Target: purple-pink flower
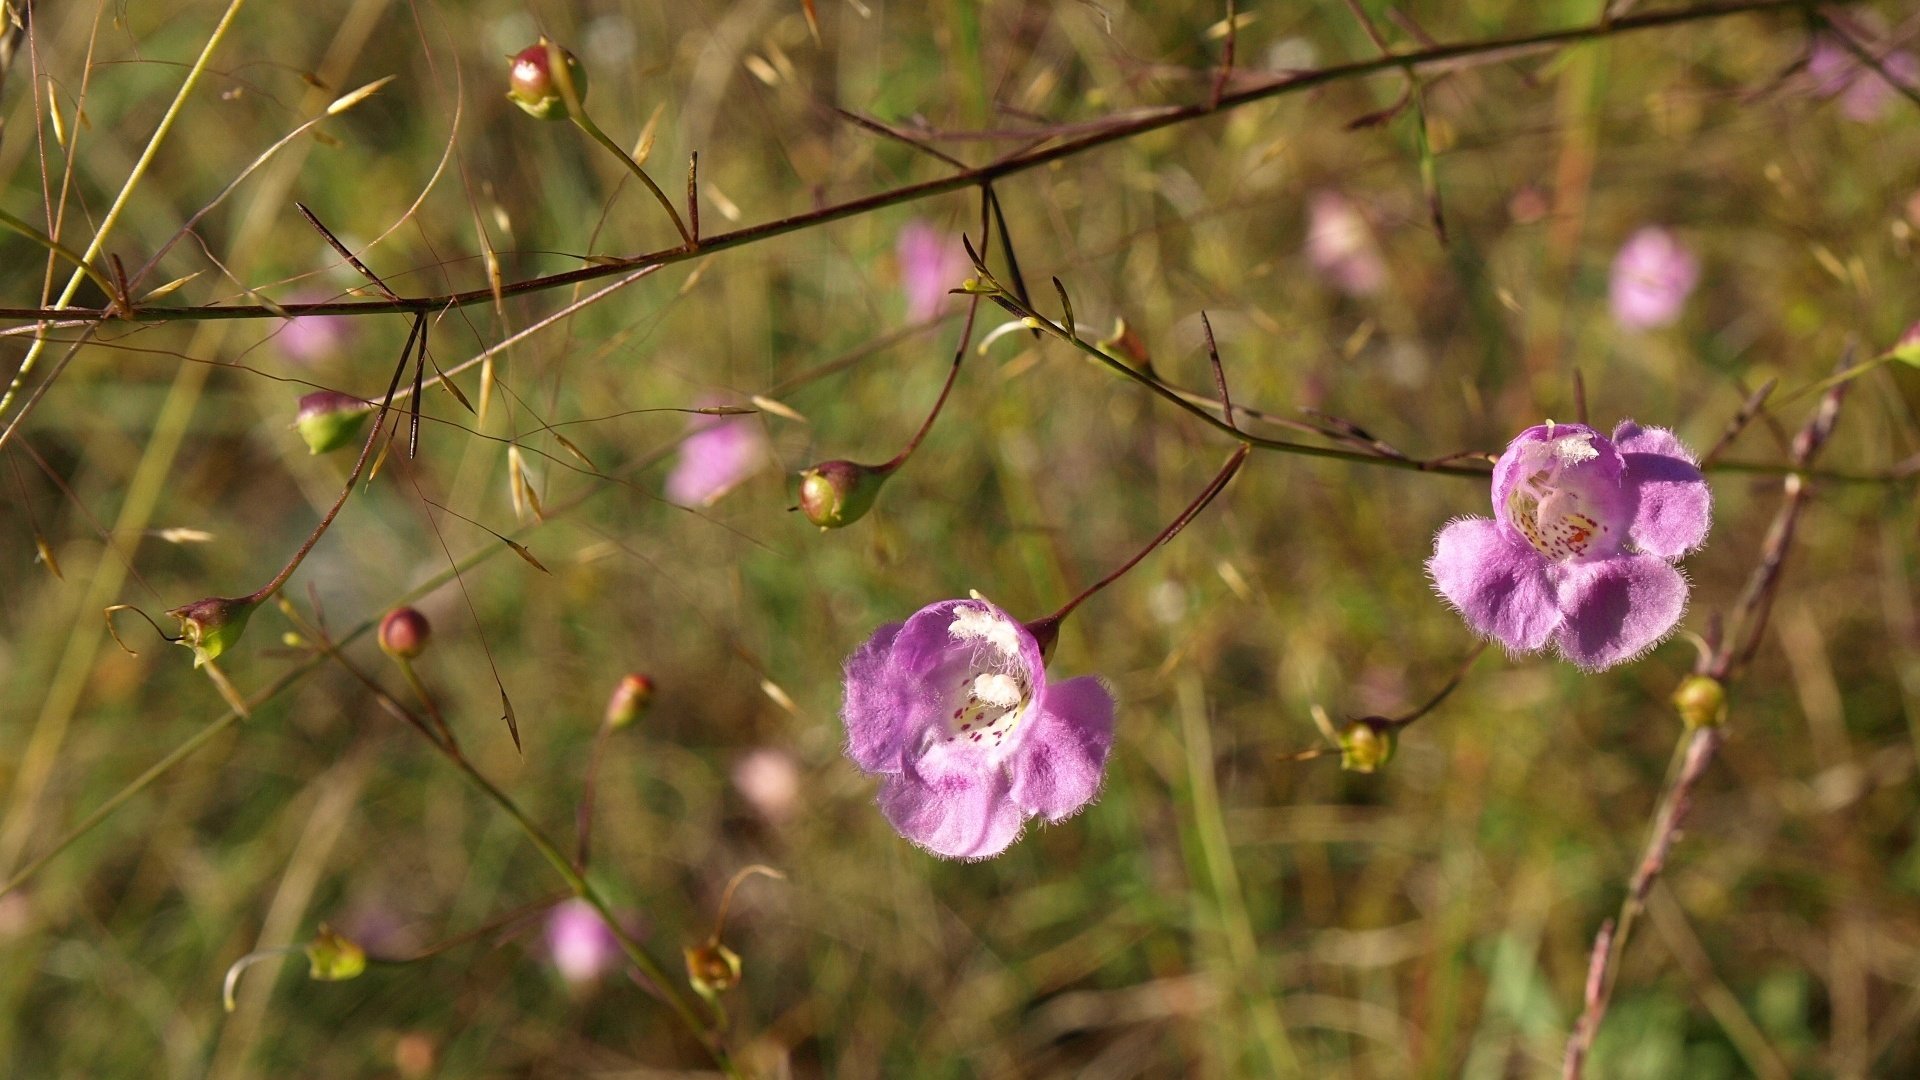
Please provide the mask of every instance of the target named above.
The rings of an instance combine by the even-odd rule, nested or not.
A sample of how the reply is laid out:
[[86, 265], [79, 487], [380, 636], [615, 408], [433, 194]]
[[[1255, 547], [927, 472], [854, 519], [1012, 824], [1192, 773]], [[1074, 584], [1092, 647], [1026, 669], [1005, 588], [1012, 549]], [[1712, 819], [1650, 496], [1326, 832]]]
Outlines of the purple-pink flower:
[[620, 961], [621, 951], [617, 938], [596, 909], [585, 899], [573, 898], [556, 905], [549, 915], [545, 930], [546, 943], [555, 968], [570, 986], [583, 987], [594, 982]]
[[1862, 63], [1852, 51], [1830, 35], [1822, 34], [1815, 41], [1808, 60], [1807, 70], [1816, 94], [1826, 97], [1839, 97], [1842, 114], [1850, 120], [1861, 123], [1872, 123], [1882, 118], [1899, 96], [1899, 90], [1887, 80], [1889, 76], [1909, 88], [1920, 89], [1920, 58], [1907, 51], [1886, 51], [1870, 44], [1862, 47], [1877, 57], [1884, 74]]
[[1112, 740], [1115, 702], [1099, 679], [1088, 676], [1048, 684], [1040, 644], [1026, 627], [976, 593], [973, 599], [943, 601], [924, 607], [905, 622], [883, 626], [847, 660], [843, 712], [849, 757], [865, 772], [881, 777], [878, 806], [902, 836], [942, 857], [980, 859], [998, 855], [1017, 839], [1030, 816], [1058, 822], [1082, 810], [1098, 793]]
[[1623, 421], [1609, 438], [1582, 424], [1547, 424], [1529, 428], [1512, 441], [1494, 468], [1492, 484], [1493, 519], [1467, 517], [1450, 522], [1438, 535], [1427, 569], [1438, 591], [1480, 635], [1497, 639], [1513, 653], [1532, 653], [1552, 644], [1566, 660], [1592, 672], [1634, 659], [1664, 639], [1676, 626], [1686, 606], [1689, 584], [1672, 563], [1704, 542], [1711, 522], [1711, 494], [1691, 452], [1668, 431]]
[[1622, 326], [1633, 330], [1650, 329], [1669, 325], [1678, 319], [1685, 302], [1699, 281], [1700, 268], [1697, 259], [1670, 230], [1650, 225], [1633, 233], [1617, 254], [1612, 265], [1610, 281], [1610, 304], [1613, 316]]
[[765, 465], [769, 458], [765, 435], [755, 420], [749, 415], [718, 416], [702, 414], [692, 417], [692, 433], [682, 441], [676, 463], [666, 479], [665, 492], [669, 500], [682, 506], [697, 507], [710, 506], [730, 490]]
[[939, 229], [921, 220], [913, 220], [901, 229], [896, 242], [896, 253], [901, 281], [907, 304], [906, 317], [909, 322], [921, 322], [938, 315], [952, 299], [951, 290], [959, 286], [972, 273], [972, 265], [958, 236]]
[[1331, 285], [1350, 296], [1365, 297], [1379, 292], [1387, 282], [1387, 269], [1370, 227], [1358, 208], [1345, 196], [1333, 191], [1318, 191], [1310, 199], [1306, 251], [1310, 264]]

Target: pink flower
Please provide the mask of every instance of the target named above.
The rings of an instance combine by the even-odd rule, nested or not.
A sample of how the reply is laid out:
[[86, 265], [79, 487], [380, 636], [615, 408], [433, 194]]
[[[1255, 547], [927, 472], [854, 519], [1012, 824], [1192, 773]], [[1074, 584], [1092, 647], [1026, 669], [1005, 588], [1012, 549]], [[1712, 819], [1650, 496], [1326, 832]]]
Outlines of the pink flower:
[[1471, 517], [1454, 520], [1439, 533], [1427, 568], [1436, 588], [1478, 634], [1499, 640], [1513, 653], [1531, 653], [1553, 644], [1565, 659], [1594, 672], [1638, 657], [1672, 632], [1686, 607], [1688, 584], [1672, 563], [1703, 544], [1711, 524], [1711, 494], [1691, 452], [1668, 431], [1623, 421], [1608, 439], [1584, 424], [1552, 424], [1530, 427], [1512, 441], [1496, 465], [1492, 479], [1493, 519]]
[[743, 755], [734, 765], [731, 773], [733, 784], [750, 806], [766, 820], [777, 825], [790, 820], [796, 807], [801, 785], [800, 773], [792, 756], [780, 749], [760, 748]]
[[766, 464], [769, 454], [764, 433], [752, 417], [744, 415], [725, 416], [695, 415], [690, 425], [694, 431], [682, 441], [676, 463], [665, 481], [665, 496], [676, 504], [692, 507], [709, 506]]
[[563, 979], [571, 986], [582, 987], [593, 983], [620, 961], [621, 951], [617, 938], [592, 904], [583, 899], [573, 898], [556, 905], [550, 913], [546, 924], [545, 937], [551, 960]]
[[1081, 677], [1049, 685], [1039, 644], [1027, 628], [976, 594], [975, 599], [943, 601], [923, 608], [904, 623], [883, 625], [846, 663], [843, 713], [849, 757], [865, 772], [880, 777], [879, 808], [902, 836], [944, 858], [984, 859], [1000, 854], [1018, 838], [1028, 817], [1058, 822], [1086, 807], [1098, 792], [1112, 740], [1115, 701], [1097, 678]]
[[[310, 365], [333, 357], [345, 347], [353, 331], [353, 321], [350, 317], [337, 315], [307, 315], [282, 320], [273, 340], [283, 354], [297, 364]], [[284, 303], [316, 303], [339, 299], [325, 293], [301, 292]]]
[[1310, 200], [1306, 253], [1313, 268], [1333, 287], [1351, 296], [1363, 297], [1378, 293], [1386, 284], [1387, 270], [1371, 230], [1358, 208], [1346, 197], [1336, 192], [1320, 190]]
[[1830, 35], [1823, 34], [1816, 38], [1806, 67], [1815, 93], [1824, 97], [1839, 97], [1842, 115], [1858, 123], [1872, 123], [1882, 118], [1899, 97], [1899, 90], [1887, 80], [1889, 75], [1907, 88], [1920, 88], [1920, 58], [1907, 51], [1888, 52], [1876, 45], [1863, 45], [1863, 49], [1878, 58], [1884, 74], [1861, 62], [1854, 52]]
[[1673, 233], [1663, 228], [1652, 226], [1640, 228], [1623, 244], [1612, 265], [1610, 281], [1610, 306], [1615, 320], [1628, 329], [1637, 330], [1666, 326], [1677, 320], [1685, 303], [1698, 282], [1700, 271], [1698, 261]]
[[972, 265], [958, 236], [942, 231], [923, 221], [915, 219], [902, 228], [896, 241], [896, 254], [902, 286], [907, 302], [906, 318], [910, 322], [922, 322], [939, 314], [952, 299], [951, 292], [972, 274]]

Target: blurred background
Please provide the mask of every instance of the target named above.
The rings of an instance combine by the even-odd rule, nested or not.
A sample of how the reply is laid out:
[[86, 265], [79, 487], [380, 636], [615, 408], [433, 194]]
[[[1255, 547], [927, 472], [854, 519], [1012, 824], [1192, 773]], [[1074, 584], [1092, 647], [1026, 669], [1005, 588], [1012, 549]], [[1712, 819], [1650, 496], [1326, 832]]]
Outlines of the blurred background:
[[[975, 588], [1021, 617], [1040, 617], [1131, 555], [1203, 487], [1232, 444], [1058, 343], [1010, 333], [969, 354], [944, 415], [865, 521], [824, 534], [793, 513], [796, 471], [822, 458], [888, 459], [925, 418], [959, 338], [957, 234], [978, 231], [978, 196], [962, 191], [677, 263], [592, 301], [454, 376], [482, 417], [429, 386], [414, 460], [398, 445], [288, 584], [284, 597], [340, 638], [411, 599], [434, 626], [416, 670], [475, 765], [568, 847], [605, 700], [628, 671], [655, 681], [653, 708], [601, 751], [590, 876], [669, 971], [712, 931], [725, 883], [749, 863], [784, 872], [741, 885], [722, 935], [744, 970], [724, 999], [742, 1066], [769, 1077], [1553, 1076], [1600, 922], [1617, 910], [1681, 728], [1666, 699], [1696, 656], [1687, 634], [1602, 677], [1492, 649], [1374, 776], [1285, 756], [1324, 743], [1310, 717], [1404, 713], [1436, 692], [1475, 644], [1422, 569], [1441, 525], [1488, 509], [1485, 481], [1261, 453], [1203, 518], [1067, 622], [1051, 670], [1105, 677], [1121, 707], [1100, 801], [987, 863], [943, 863], [900, 839], [873, 806], [874, 783], [840, 755], [841, 661], [880, 624]], [[655, 1076], [712, 1064], [597, 938], [547, 911], [566, 886], [513, 823], [280, 610], [263, 606], [219, 668], [258, 707], [235, 724], [215, 683], [128, 613], [112, 643], [100, 610], [246, 594], [271, 578], [342, 489], [355, 451], [311, 455], [292, 426], [298, 397], [321, 388], [377, 399], [401, 353], [406, 317], [148, 323], [53, 329], [26, 387], [48, 389], [0, 453], [0, 872], [15, 873], [131, 784], [131, 798], [0, 901], [0, 1058], [10, 1076]], [[1022, 273], [1049, 312], [1058, 275], [1090, 336], [1124, 318], [1168, 381], [1211, 387], [1198, 313], [1208, 312], [1236, 400], [1286, 417], [1323, 409], [1416, 456], [1496, 450], [1528, 424], [1573, 418], [1576, 368], [1596, 427], [1630, 416], [1705, 449], [1765, 379], [1786, 395], [1892, 343], [1915, 318], [1920, 108], [1793, 12], [1728, 17], [1422, 71], [1417, 110], [1398, 71], [1333, 82], [1076, 155], [996, 184]], [[589, 113], [673, 192], [697, 149], [708, 236], [948, 173], [951, 165], [836, 116], [835, 106], [886, 122], [972, 165], [1135, 110], [1207, 100], [1226, 34], [1222, 3], [818, 0], [816, 40], [801, 0], [424, 4], [323, 0], [242, 5], [104, 243], [133, 274], [278, 140], [358, 85], [394, 81], [273, 153], [170, 249], [135, 292], [196, 275], [153, 305], [372, 298], [293, 206], [303, 202], [398, 292], [438, 295], [675, 246], [671, 223], [619, 162], [567, 124], [535, 121], [505, 100], [507, 57], [546, 33], [586, 67]], [[1593, 1076], [1901, 1076], [1920, 1072], [1920, 869], [1915, 794], [1920, 705], [1912, 483], [1818, 483], [1756, 663], [1732, 694], [1731, 738], [1626, 956]], [[84, 251], [227, 7], [41, 2], [5, 85], [1, 210]], [[1345, 0], [1243, 5], [1231, 88], [1379, 53]], [[1779, 476], [1715, 472], [1715, 533], [1690, 561], [1692, 634], [1732, 606], [1781, 495]], [[1591, 24], [1592, 1], [1360, 4], [1395, 51]], [[1884, 366], [1857, 380], [1823, 465], [1880, 474], [1920, 449], [1912, 372]], [[449, 311], [431, 332], [444, 371], [617, 278]], [[350, 982], [311, 982], [299, 956], [249, 968], [228, 1015], [220, 978], [244, 954], [311, 940], [321, 922], [386, 958]], [[0, 241], [0, 303], [35, 308], [72, 270], [17, 230]], [[721, 481], [672, 489], [703, 406], [741, 406]], [[1909, 79], [1920, 19], [1895, 3], [1847, 6], [1849, 26]], [[1776, 465], [1811, 396], [1758, 418], [1725, 457]], [[1615, 258], [1641, 229], [1657, 228], [1649, 297], [1621, 297]], [[343, 654], [397, 701], [416, 698], [364, 633]], [[0, 337], [8, 374], [28, 348]], [[546, 573], [488, 534], [515, 536]]]

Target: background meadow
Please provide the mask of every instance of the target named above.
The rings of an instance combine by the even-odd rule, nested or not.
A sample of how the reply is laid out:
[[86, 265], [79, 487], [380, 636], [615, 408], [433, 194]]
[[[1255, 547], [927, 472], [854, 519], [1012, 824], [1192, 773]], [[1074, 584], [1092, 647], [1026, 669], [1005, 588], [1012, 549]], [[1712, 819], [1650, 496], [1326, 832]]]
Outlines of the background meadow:
[[[773, 1077], [1556, 1076], [1599, 925], [1618, 910], [1682, 729], [1667, 699], [1697, 654], [1686, 634], [1603, 676], [1491, 649], [1373, 776], [1288, 756], [1325, 743], [1312, 720], [1410, 712], [1458, 672], [1475, 638], [1433, 593], [1422, 566], [1443, 523], [1488, 510], [1486, 481], [1258, 452], [1212, 509], [1066, 623], [1051, 670], [1104, 676], [1121, 706], [1100, 801], [986, 863], [940, 862], [895, 836], [840, 746], [841, 661], [880, 624], [974, 588], [1023, 618], [1044, 615], [1138, 550], [1208, 482], [1233, 443], [1056, 341], [986, 333], [1008, 317], [987, 305], [945, 412], [865, 521], [824, 534], [793, 513], [796, 471], [823, 458], [889, 459], [919, 427], [949, 368], [964, 308], [913, 314], [903, 231], [979, 235], [979, 193], [966, 188], [674, 263], [592, 302], [454, 376], [484, 418], [429, 386], [413, 460], [400, 441], [285, 589], [390, 696], [414, 700], [363, 626], [411, 600], [435, 627], [417, 671], [476, 767], [568, 846], [607, 696], [628, 671], [655, 680], [652, 709], [600, 750], [590, 877], [670, 972], [710, 933], [727, 880], [750, 863], [785, 873], [741, 885], [722, 937], [744, 959], [726, 1040], [744, 1070]], [[567, 890], [525, 836], [347, 670], [284, 636], [302, 630], [268, 604], [218, 667], [257, 706], [238, 724], [208, 674], [124, 612], [116, 648], [100, 612], [248, 593], [275, 573], [342, 489], [354, 451], [312, 456], [291, 426], [298, 396], [323, 387], [377, 400], [401, 355], [405, 315], [117, 322], [50, 328], [0, 458], [0, 872], [11, 877], [132, 784], [132, 796], [0, 899], [0, 1058], [10, 1076], [652, 1076], [713, 1067], [694, 1039], [617, 964], [585, 983], [556, 971], [541, 909]], [[1401, 108], [1402, 72], [1336, 80], [1083, 152], [995, 182], [1021, 272], [1049, 314], [1058, 276], [1090, 337], [1124, 317], [1167, 382], [1212, 393], [1199, 312], [1209, 316], [1235, 401], [1290, 419], [1320, 409], [1418, 457], [1496, 451], [1528, 424], [1576, 418], [1575, 370], [1596, 427], [1630, 416], [1705, 449], [1766, 379], [1780, 388], [1722, 459], [1776, 468], [1839, 358], [1879, 354], [1919, 317], [1920, 105], [1889, 91], [1877, 107], [1810, 67], [1811, 15], [1785, 6], [1421, 69], [1421, 109]], [[197, 275], [152, 306], [378, 298], [294, 209], [303, 202], [398, 293], [440, 295], [676, 246], [670, 222], [620, 164], [568, 124], [534, 121], [505, 100], [507, 57], [546, 32], [587, 67], [589, 113], [628, 150], [656, 116], [647, 168], [672, 193], [696, 150], [708, 236], [950, 173], [950, 164], [836, 115], [835, 106], [893, 125], [973, 166], [1154, 107], [1208, 100], [1225, 40], [1224, 4], [819, 1], [817, 41], [800, 0], [255, 3], [239, 9], [103, 243], [133, 273], [278, 140], [356, 86], [394, 80], [265, 159], [134, 290]], [[1920, 450], [1920, 378], [1892, 364], [1856, 379], [1793, 544], [1758, 657], [1732, 689], [1728, 740], [1626, 955], [1590, 1070], [1597, 1076], [1901, 1076], [1920, 1072], [1918, 512], [1900, 465]], [[227, 6], [41, 2], [0, 101], [0, 209], [84, 252]], [[1379, 54], [1369, 24], [1397, 52], [1593, 24], [1592, 0], [1383, 3], [1245, 3], [1229, 89]], [[1716, 470], [1714, 535], [1689, 561], [1692, 635], [1733, 607], [1782, 494], [1780, 474]], [[1630, 330], [1609, 311], [1609, 266], [1629, 235], [1664, 225], [1698, 258], [1700, 282], [1671, 326]], [[742, 406], [766, 463], [711, 506], [684, 508], [661, 496], [695, 407]], [[432, 355], [448, 369], [604, 287], [617, 276], [436, 314]], [[299, 957], [249, 968], [229, 1015], [220, 978], [253, 949], [308, 942], [323, 921], [382, 957], [446, 950], [341, 982], [311, 982]], [[0, 238], [0, 304], [41, 307], [72, 271], [29, 237]], [[1366, 289], [1309, 252], [1310, 207], [1331, 194], [1353, 215]], [[1834, 9], [1876, 47], [1920, 49], [1920, 20], [1891, 2]], [[28, 351], [18, 331], [0, 339], [8, 376]], [[140, 775], [192, 739], [192, 752], [148, 783]]]

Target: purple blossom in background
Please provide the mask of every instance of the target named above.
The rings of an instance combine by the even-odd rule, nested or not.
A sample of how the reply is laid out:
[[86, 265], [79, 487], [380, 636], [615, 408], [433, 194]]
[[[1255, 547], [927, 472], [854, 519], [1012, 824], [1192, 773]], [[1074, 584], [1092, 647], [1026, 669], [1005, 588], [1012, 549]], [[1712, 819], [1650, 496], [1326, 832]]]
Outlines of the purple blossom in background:
[[896, 254], [902, 286], [907, 302], [906, 319], [914, 323], [925, 321], [939, 314], [953, 298], [950, 291], [958, 286], [972, 274], [972, 265], [958, 236], [916, 219], [902, 228], [896, 242]]
[[1306, 251], [1310, 264], [1330, 285], [1352, 297], [1365, 297], [1379, 292], [1386, 284], [1387, 270], [1370, 228], [1355, 204], [1344, 196], [1332, 191], [1315, 192], [1310, 201]]
[[1553, 644], [1564, 658], [1592, 672], [1636, 658], [1668, 636], [1686, 607], [1688, 583], [1672, 563], [1704, 542], [1711, 522], [1711, 494], [1691, 452], [1668, 431], [1623, 421], [1608, 439], [1584, 424], [1550, 424], [1529, 428], [1512, 441], [1496, 465], [1492, 480], [1493, 519], [1467, 517], [1450, 522], [1438, 535], [1427, 569], [1438, 591], [1479, 634], [1499, 640], [1513, 653], [1531, 653]]
[[621, 951], [617, 938], [595, 908], [584, 899], [571, 898], [555, 906], [548, 917], [545, 930], [546, 945], [555, 968], [570, 986], [583, 987], [591, 984], [620, 961]]
[[1651, 225], [1633, 233], [1615, 256], [1610, 276], [1610, 304], [1614, 320], [1630, 330], [1659, 328], [1674, 323], [1699, 280], [1700, 268], [1696, 258], [1671, 231]]
[[982, 860], [1001, 853], [1016, 840], [1029, 816], [1058, 822], [1086, 807], [1098, 792], [1112, 740], [1115, 702], [1099, 679], [1088, 676], [1049, 685], [1039, 644], [1024, 626], [976, 593], [973, 599], [941, 601], [922, 609], [905, 622], [882, 626], [846, 663], [843, 715], [848, 741], [845, 752], [861, 769], [882, 779], [877, 804], [901, 835], [939, 856]]
[[1807, 69], [1816, 94], [1827, 98], [1839, 97], [1841, 112], [1847, 119], [1861, 123], [1872, 123], [1882, 118], [1900, 95], [1898, 89], [1888, 81], [1887, 75], [1909, 88], [1920, 89], [1920, 58], [1907, 51], [1886, 52], [1875, 46], [1862, 46], [1879, 58], [1884, 74], [1861, 62], [1851, 50], [1830, 35], [1822, 34], [1816, 39], [1808, 60]]
[[749, 415], [723, 416], [695, 415], [689, 425], [694, 431], [681, 442], [676, 463], [665, 481], [665, 496], [675, 504], [691, 507], [709, 507], [730, 490], [762, 467], [770, 459], [765, 436], [757, 422]]
[[[334, 356], [344, 348], [352, 332], [352, 319], [345, 316], [308, 315], [283, 320], [273, 339], [280, 350], [289, 360], [302, 365], [310, 365]], [[285, 303], [315, 303], [337, 298], [322, 293], [300, 293]]]

